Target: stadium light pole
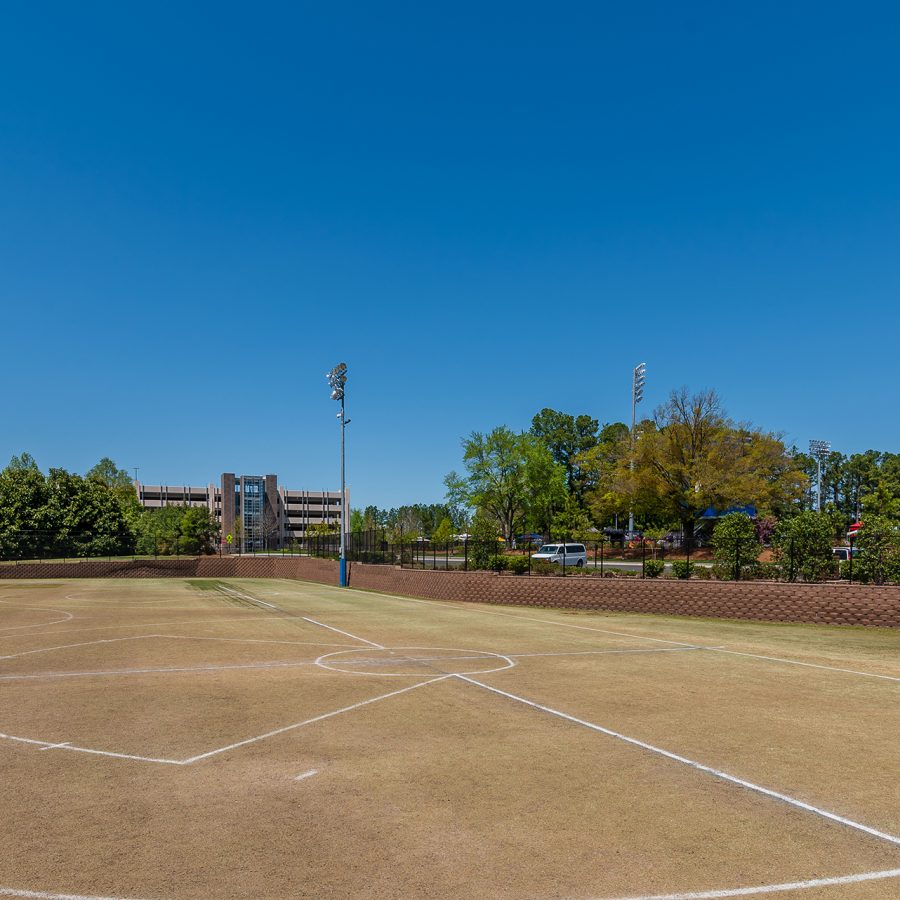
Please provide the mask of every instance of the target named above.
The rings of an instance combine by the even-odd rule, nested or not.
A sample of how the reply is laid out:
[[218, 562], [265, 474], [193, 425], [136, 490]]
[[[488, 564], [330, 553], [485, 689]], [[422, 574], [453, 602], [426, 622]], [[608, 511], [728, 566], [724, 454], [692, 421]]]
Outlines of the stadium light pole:
[[810, 454], [817, 459], [817, 511], [822, 512], [822, 487], [821, 483], [822, 477], [822, 461], [830, 452], [831, 447], [830, 442], [821, 440], [810, 440], [809, 445]]
[[[646, 363], [642, 362], [633, 369], [632, 402], [631, 447], [630, 472], [634, 473], [634, 442], [636, 423], [636, 405], [642, 401], [645, 381]], [[629, 522], [628, 531], [633, 537], [634, 527], [633, 504], [629, 510]]]
[[339, 420], [341, 429], [341, 496], [340, 519], [340, 587], [347, 587], [346, 568], [346, 555], [345, 534], [347, 526], [346, 515], [345, 466], [345, 428], [351, 421], [345, 417], [345, 387], [347, 379], [347, 364], [342, 362], [325, 375], [332, 390], [330, 398], [340, 402], [341, 408], [337, 416]]

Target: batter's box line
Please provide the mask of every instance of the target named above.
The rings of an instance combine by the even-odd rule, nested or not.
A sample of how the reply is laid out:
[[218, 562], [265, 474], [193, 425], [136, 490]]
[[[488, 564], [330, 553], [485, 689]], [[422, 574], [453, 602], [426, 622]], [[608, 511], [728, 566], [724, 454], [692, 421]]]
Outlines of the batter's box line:
[[900, 847], [900, 837], [879, 830], [815, 806], [785, 794], [772, 790], [640, 740], [516, 695], [476, 680], [466, 675], [455, 674], [450, 676], [506, 698], [642, 749], [656, 754], [727, 782], [780, 801], [834, 822], [854, 829]]
[[68, 742], [53, 742], [0, 733], [0, 739], [37, 746], [44, 750], [58, 750], [84, 753], [108, 757], [151, 763], [181, 766], [191, 765], [195, 763], [229, 751], [268, 739], [372, 704], [441, 681], [453, 676], [442, 675], [350, 705], [286, 726], [184, 759], [156, 758], [101, 750], [74, 745]]

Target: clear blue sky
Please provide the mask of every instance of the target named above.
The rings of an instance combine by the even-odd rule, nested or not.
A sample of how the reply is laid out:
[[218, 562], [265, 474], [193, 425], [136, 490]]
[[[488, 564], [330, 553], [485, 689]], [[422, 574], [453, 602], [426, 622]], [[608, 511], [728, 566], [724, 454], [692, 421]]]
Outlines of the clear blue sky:
[[781, 432], [802, 447], [814, 436], [845, 452], [900, 449], [897, 397], [900, 380], [900, 15], [893, 4], [723, 3], [164, 3], [6, 4], [0, 35], [0, 306], [2, 320], [0, 462], [28, 450], [41, 464], [83, 472], [105, 454], [149, 483], [208, 483], [224, 471], [277, 474], [290, 488], [337, 489], [339, 430], [323, 373], [343, 359], [348, 363], [348, 477], [354, 505], [441, 500], [445, 472], [461, 468], [460, 437], [501, 424], [522, 430], [544, 405], [608, 422], [629, 418], [631, 367], [647, 361], [646, 415], [674, 387], [716, 387], [733, 417]]

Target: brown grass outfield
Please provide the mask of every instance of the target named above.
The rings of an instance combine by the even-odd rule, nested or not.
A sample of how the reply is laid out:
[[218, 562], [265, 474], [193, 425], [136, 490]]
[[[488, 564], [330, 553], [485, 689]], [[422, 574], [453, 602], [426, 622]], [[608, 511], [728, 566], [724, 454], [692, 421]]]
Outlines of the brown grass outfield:
[[[899, 897], [900, 877], [848, 882], [847, 877], [900, 869], [897, 745], [900, 740], [900, 636], [896, 631], [659, 618], [418, 601], [288, 581], [140, 581], [0, 582], [0, 894], [170, 898], [252, 897], [645, 897], [798, 883], [790, 895], [820, 898]], [[689, 760], [784, 795], [781, 800], [697, 768]], [[842, 824], [788, 802], [790, 798], [850, 820]], [[625, 737], [685, 758], [677, 761]]]

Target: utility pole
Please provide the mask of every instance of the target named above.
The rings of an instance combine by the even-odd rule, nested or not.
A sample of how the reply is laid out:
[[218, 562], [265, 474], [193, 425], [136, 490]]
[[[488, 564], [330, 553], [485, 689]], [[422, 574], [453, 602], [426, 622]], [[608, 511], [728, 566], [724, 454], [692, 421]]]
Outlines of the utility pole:
[[[643, 400], [643, 390], [645, 382], [646, 363], [642, 362], [633, 369], [632, 397], [631, 447], [630, 470], [633, 475], [634, 470], [634, 449], [636, 422], [636, 406]], [[633, 503], [629, 511], [629, 521], [628, 530], [631, 535], [634, 531], [634, 524]]]
[[817, 511], [822, 512], [822, 460], [827, 457], [830, 452], [831, 447], [830, 442], [821, 440], [810, 440], [809, 445], [810, 454], [817, 460]]

